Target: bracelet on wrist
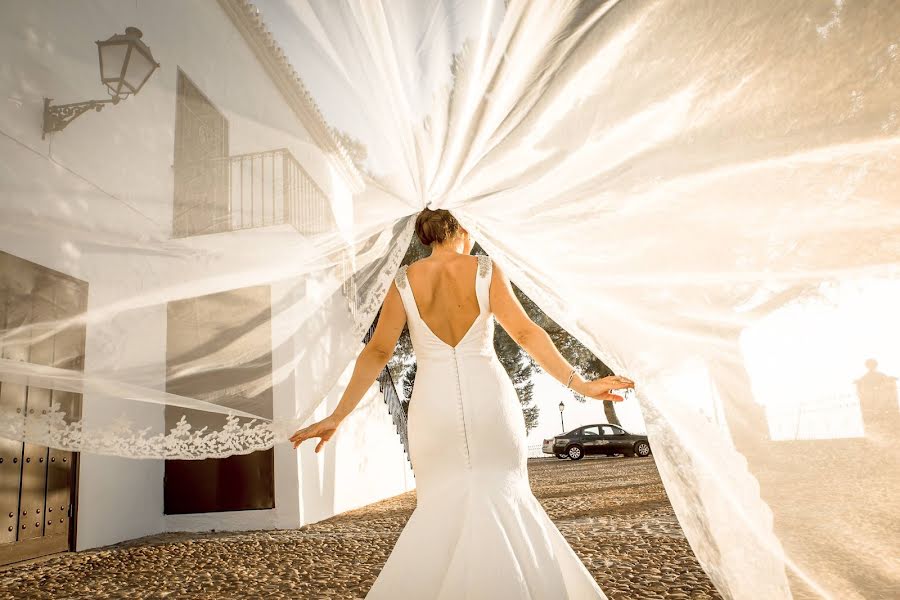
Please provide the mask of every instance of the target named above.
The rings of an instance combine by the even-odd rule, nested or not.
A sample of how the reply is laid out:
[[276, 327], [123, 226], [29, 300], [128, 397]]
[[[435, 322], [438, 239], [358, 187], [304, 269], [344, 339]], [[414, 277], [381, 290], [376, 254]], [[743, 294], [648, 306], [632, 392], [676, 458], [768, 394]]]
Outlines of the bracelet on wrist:
[[[577, 373], [577, 369], [573, 368], [568, 377], [566, 387], [574, 392], [577, 396], [584, 397], [585, 395], [572, 387], [573, 380]], [[580, 380], [578, 383], [585, 382], [587, 381], [580, 377], [578, 373]]]

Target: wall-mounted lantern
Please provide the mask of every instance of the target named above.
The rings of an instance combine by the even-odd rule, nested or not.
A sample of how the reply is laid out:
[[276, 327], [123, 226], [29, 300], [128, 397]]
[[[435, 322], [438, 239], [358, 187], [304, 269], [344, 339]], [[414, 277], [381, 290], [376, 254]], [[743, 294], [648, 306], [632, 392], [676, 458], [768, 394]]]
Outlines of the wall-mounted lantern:
[[154, 59], [149, 47], [141, 40], [142, 32], [136, 27], [127, 27], [124, 34], [117, 34], [104, 41], [97, 41], [101, 81], [107, 86], [111, 98], [103, 100], [95, 100], [55, 106], [50, 104], [52, 99], [44, 98], [43, 131], [42, 139], [49, 133], [62, 130], [73, 120], [88, 110], [101, 111], [106, 104], [115, 104], [133, 94], [137, 94], [159, 65]]

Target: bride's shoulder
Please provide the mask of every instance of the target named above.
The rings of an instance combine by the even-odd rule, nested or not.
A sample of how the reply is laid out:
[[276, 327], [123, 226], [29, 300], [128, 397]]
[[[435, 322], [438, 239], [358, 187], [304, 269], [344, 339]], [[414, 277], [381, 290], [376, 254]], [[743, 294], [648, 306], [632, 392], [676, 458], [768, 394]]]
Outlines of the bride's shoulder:
[[[427, 257], [415, 260], [407, 264], [404, 264], [399, 267], [394, 279], [398, 287], [401, 288], [405, 287], [408, 281], [408, 274], [410, 267], [427, 260]], [[414, 271], [418, 271], [420, 267], [415, 267]]]
[[[401, 271], [407, 273], [413, 266], [423, 262], [423, 261], [427, 259], [420, 258], [400, 267]], [[413, 268], [413, 271], [418, 271], [420, 266], [416, 266], [418, 267]]]
[[492, 262], [489, 256], [480, 254], [459, 254], [461, 255], [457, 258], [468, 266], [475, 262], [477, 269], [477, 274], [479, 277], [483, 277], [489, 274], [490, 272]]
[[394, 282], [397, 288], [401, 289], [405, 287], [407, 283], [407, 272], [409, 264], [399, 266], [394, 278]]

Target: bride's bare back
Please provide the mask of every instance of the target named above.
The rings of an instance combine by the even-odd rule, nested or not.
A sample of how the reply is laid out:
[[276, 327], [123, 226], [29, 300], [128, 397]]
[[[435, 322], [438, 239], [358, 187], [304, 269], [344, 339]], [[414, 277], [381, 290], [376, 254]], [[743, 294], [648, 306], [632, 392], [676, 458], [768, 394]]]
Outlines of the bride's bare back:
[[479, 307], [474, 284], [478, 267], [477, 257], [473, 255], [459, 254], [438, 259], [430, 257], [417, 261], [409, 266], [407, 275], [421, 318], [436, 336], [450, 346], [455, 346], [460, 342], [479, 315]]
[[[453, 349], [461, 343], [480, 316], [480, 308], [476, 286], [479, 257], [470, 254], [472, 247], [468, 234], [448, 211], [424, 209], [416, 219], [416, 232], [422, 244], [432, 248], [432, 255], [406, 267], [404, 277], [412, 298], [406, 297], [418, 314], [419, 321], [431, 330], [432, 335]], [[525, 350], [546, 373], [580, 393], [601, 400], [622, 401], [622, 397], [612, 393], [611, 390], [635, 387], [628, 378], [610, 376], [590, 381], [584, 380], [558, 351], [549, 335], [528, 316], [515, 294], [509, 280], [501, 268], [491, 261], [487, 303], [489, 313], [511, 338]], [[321, 421], [299, 430], [290, 438], [295, 448], [305, 439], [320, 437], [316, 452], [332, 437], [341, 421], [354, 409], [393, 355], [398, 340], [407, 322], [406, 308], [395, 278], [387, 293], [372, 336], [357, 359], [351, 379], [332, 415]]]

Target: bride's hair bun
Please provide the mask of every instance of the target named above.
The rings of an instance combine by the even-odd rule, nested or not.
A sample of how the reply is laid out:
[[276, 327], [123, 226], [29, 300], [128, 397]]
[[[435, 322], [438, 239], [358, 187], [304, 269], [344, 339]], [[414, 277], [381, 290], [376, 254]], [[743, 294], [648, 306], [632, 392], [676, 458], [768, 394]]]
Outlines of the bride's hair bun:
[[448, 210], [442, 209], [433, 210], [425, 207], [418, 215], [415, 224], [415, 230], [416, 234], [423, 245], [429, 246], [433, 243], [442, 243], [454, 237], [459, 231], [461, 227], [459, 222]]

